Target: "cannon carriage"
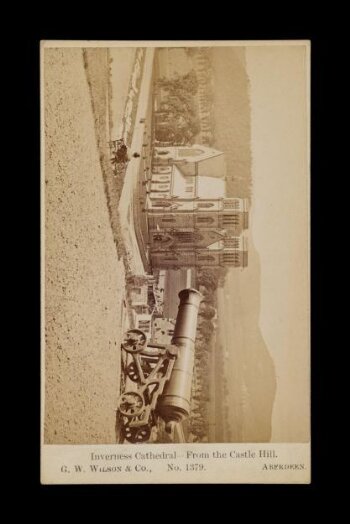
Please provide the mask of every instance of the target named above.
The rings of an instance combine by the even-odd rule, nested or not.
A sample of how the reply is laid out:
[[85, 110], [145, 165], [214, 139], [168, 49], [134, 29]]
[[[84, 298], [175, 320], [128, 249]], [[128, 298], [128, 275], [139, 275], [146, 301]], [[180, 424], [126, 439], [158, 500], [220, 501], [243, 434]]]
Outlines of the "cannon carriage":
[[194, 289], [186, 289], [179, 293], [180, 303], [173, 336], [170, 344], [164, 345], [156, 344], [151, 341], [147, 342], [146, 334], [140, 330], [134, 329], [127, 331], [121, 345], [121, 349], [125, 354], [125, 374], [129, 379], [129, 386], [120, 395], [117, 411], [122, 425], [122, 439], [134, 443], [140, 443], [148, 441], [151, 435], [152, 429], [156, 427], [159, 416], [164, 422], [168, 432], [172, 432], [175, 426], [189, 416], [190, 410], [191, 390], [194, 361], [194, 347], [199, 305], [203, 295]]

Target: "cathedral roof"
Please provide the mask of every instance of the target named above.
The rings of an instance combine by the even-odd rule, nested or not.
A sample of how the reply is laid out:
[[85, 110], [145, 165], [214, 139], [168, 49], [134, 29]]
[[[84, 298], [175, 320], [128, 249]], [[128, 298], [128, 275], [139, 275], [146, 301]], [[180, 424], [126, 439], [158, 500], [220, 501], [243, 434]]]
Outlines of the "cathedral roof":
[[200, 159], [195, 161], [187, 162], [177, 162], [176, 165], [181, 172], [184, 176], [192, 176], [196, 175], [216, 178], [223, 179], [226, 177], [226, 165], [224, 155], [223, 153], [218, 152], [218, 154], [210, 157]]

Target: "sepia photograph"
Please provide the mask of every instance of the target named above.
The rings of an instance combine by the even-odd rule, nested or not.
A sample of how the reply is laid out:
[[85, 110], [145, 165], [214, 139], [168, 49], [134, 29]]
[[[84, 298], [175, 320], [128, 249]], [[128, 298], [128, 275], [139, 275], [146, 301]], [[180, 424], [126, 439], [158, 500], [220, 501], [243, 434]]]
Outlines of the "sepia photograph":
[[[199, 42], [93, 42], [45, 41], [41, 43], [42, 357], [41, 448], [63, 450], [88, 446], [92, 449], [135, 450], [175, 449], [190, 450], [192, 444], [204, 460], [209, 445], [261, 445], [278, 446], [259, 458], [277, 459], [279, 444], [310, 445], [309, 234], [309, 63], [310, 43], [305, 41]], [[296, 474], [311, 475], [308, 466], [284, 468]]]

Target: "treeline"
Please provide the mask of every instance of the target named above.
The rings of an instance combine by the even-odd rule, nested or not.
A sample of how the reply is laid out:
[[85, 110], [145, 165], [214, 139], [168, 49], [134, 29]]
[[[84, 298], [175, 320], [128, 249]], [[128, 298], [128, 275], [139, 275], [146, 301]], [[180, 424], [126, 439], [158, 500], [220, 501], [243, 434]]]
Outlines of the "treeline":
[[212, 146], [224, 152], [228, 173], [226, 184], [228, 196], [232, 197], [251, 198], [252, 190], [251, 159], [250, 145], [251, 139], [250, 121], [249, 80], [244, 64], [244, 51], [240, 48], [227, 48], [223, 47], [205, 48], [185, 48], [187, 55], [191, 58], [198, 82], [197, 96], [199, 107], [199, 114], [201, 130], [199, 141], [204, 144]]
[[193, 70], [184, 75], [176, 75], [173, 79], [161, 78], [156, 81], [156, 92], [161, 94], [161, 101], [158, 109], [155, 113], [156, 118], [155, 129], [155, 139], [160, 142], [165, 142], [169, 145], [191, 145], [200, 130], [197, 102], [195, 96], [198, 89], [198, 84], [195, 72]]
[[213, 105], [214, 96], [213, 81], [213, 74], [210, 56], [210, 48], [198, 48], [195, 53], [190, 54], [193, 63], [198, 84], [197, 98], [199, 109], [200, 131], [199, 139], [201, 143], [209, 146], [213, 146], [215, 141], [213, 132], [214, 128]]
[[217, 287], [223, 283], [226, 273], [226, 268], [214, 269], [205, 268], [197, 271], [197, 287], [204, 297], [199, 308], [195, 347], [195, 354], [194, 377], [192, 392], [192, 406], [191, 415], [189, 420], [191, 433], [194, 435], [194, 439], [198, 441], [207, 440], [208, 436], [208, 403], [210, 400], [210, 364], [213, 348], [214, 333], [216, 328], [215, 323], [217, 307], [217, 298], [216, 293]]

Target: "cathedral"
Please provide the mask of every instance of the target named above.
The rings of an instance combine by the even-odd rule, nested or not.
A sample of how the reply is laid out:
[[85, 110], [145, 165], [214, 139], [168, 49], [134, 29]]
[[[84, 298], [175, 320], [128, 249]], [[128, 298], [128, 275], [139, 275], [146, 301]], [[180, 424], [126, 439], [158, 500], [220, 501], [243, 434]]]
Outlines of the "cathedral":
[[203, 145], [187, 146], [155, 147], [153, 154], [151, 179], [148, 186], [146, 207], [149, 238], [149, 255], [153, 268], [170, 269], [205, 266], [212, 267], [228, 266], [246, 267], [248, 263], [247, 241], [243, 233], [248, 227], [248, 203], [246, 199], [226, 198], [226, 170], [224, 153]]

